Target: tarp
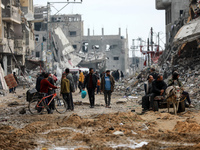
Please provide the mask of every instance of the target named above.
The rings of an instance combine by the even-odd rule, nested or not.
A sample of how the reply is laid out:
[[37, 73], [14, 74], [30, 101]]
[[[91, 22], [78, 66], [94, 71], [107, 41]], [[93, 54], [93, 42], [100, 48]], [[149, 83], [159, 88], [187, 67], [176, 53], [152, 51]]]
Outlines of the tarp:
[[4, 73], [3, 69], [0, 63], [0, 81], [4, 90], [8, 90], [8, 87], [4, 78], [5, 74], [4, 76]]
[[199, 38], [200, 36], [200, 17], [198, 17], [198, 18], [191, 21], [187, 24], [182, 27], [178, 32], [175, 37], [173, 42], [175, 43], [173, 44], [182, 44], [187, 42], [191, 42]]

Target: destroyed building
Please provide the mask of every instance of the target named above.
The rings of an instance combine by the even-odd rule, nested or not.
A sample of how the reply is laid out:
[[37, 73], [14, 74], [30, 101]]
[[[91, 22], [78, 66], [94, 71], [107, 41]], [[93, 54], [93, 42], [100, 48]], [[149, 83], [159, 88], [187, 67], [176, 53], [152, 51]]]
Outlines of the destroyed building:
[[12, 73], [13, 69], [20, 67], [23, 71], [25, 67], [25, 58], [31, 55], [31, 51], [33, 54], [34, 48], [34, 38], [33, 26], [32, 22], [34, 18], [29, 16], [32, 14], [33, 16], [33, 1], [31, 0], [20, 0], [22, 1], [14, 0], [3, 0], [1, 1], [0, 16], [0, 22], [1, 26], [0, 31], [0, 62], [4, 70], [5, 75]]
[[[65, 63], [66, 67], [74, 67], [78, 65], [80, 67], [92, 67], [100, 71], [106, 69], [117, 70], [117, 69], [121, 70], [126, 73], [128, 70], [128, 39], [121, 36], [121, 28], [118, 35], [104, 35], [104, 29], [102, 29], [102, 35], [90, 35], [88, 28], [88, 35], [84, 37], [83, 22], [82, 18], [80, 14], [62, 15], [52, 15], [50, 21], [47, 25], [46, 21], [47, 15], [47, 7], [35, 7], [35, 19], [39, 21], [35, 23], [35, 29], [36, 51], [35, 56], [43, 60], [46, 59], [41, 55], [45, 56], [46, 47], [46, 43], [48, 43], [47, 38], [49, 40], [51, 47], [48, 48], [53, 54], [54, 60], [59, 63], [64, 60], [62, 56], [59, 51], [64, 48], [62, 42], [58, 41], [59, 37], [58, 32], [65, 35], [64, 40], [68, 41], [73, 50], [69, 50], [70, 56], [69, 55], [65, 57]], [[74, 58], [81, 59], [80, 63], [77, 61], [73, 60]], [[47, 35], [47, 26], [49, 30]], [[71, 65], [68, 64], [75, 64], [75, 66]]]
[[[178, 70], [184, 74], [188, 72], [192, 73], [191, 69], [192, 70], [196, 70], [200, 69], [199, 62], [200, 64], [200, 60], [199, 58], [200, 54], [199, 49], [199, 43], [200, 35], [199, 28], [200, 16], [199, 18], [200, 12], [200, 8], [199, 1], [197, 0], [191, 0], [189, 1], [184, 1], [185, 14], [188, 14], [186, 15], [180, 16], [176, 21], [171, 23], [171, 30], [175, 33], [171, 37], [172, 41], [168, 46], [162, 56], [160, 60], [160, 64], [166, 68], [174, 69]], [[172, 14], [176, 13], [172, 11]], [[177, 9], [180, 10], [181, 13], [181, 9]], [[181, 0], [180, 3], [182, 2]]]

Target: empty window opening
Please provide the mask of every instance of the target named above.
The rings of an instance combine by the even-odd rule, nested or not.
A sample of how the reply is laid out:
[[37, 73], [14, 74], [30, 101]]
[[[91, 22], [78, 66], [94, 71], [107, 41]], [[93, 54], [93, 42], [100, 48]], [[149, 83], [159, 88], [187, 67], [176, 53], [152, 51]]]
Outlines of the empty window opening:
[[76, 36], [76, 31], [70, 31], [70, 36]]
[[114, 57], [114, 60], [119, 60], [119, 57]]
[[88, 42], [84, 42], [82, 48], [83, 53], [84, 52], [88, 52], [88, 44], [89, 46]]
[[35, 35], [35, 41], [38, 42], [39, 40], [39, 35]]
[[40, 57], [40, 52], [36, 52], [36, 57]]
[[98, 45], [94, 45], [93, 44], [92, 49], [99, 49], [101, 47]]
[[75, 50], [77, 49], [77, 45], [72, 45]]
[[110, 45], [106, 45], [106, 51], [110, 51]]

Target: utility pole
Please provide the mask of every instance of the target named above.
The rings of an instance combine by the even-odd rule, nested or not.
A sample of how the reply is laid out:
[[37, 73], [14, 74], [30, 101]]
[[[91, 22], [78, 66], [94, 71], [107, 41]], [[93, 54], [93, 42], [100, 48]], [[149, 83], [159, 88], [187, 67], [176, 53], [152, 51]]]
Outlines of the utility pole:
[[160, 33], [158, 31], [158, 51], [159, 53], [160, 45]]
[[147, 46], [148, 58], [148, 65], [150, 68], [150, 60], [149, 51], [150, 53], [149, 44], [149, 37], [147, 40]]
[[153, 49], [153, 28], [151, 26], [151, 51], [155, 51]]

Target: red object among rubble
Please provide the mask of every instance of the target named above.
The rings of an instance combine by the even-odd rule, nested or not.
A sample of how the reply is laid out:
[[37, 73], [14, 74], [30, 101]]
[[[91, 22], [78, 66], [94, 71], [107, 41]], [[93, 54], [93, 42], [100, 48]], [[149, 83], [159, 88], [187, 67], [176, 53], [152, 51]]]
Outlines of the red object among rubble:
[[[140, 52], [144, 55], [150, 54], [151, 58], [151, 59], [154, 63], [158, 63], [159, 58], [162, 54], [164, 52], [160, 51], [159, 50], [159, 46], [157, 46], [157, 50], [155, 51], [144, 51], [142, 50], [143, 46], [140, 46]], [[146, 65], [146, 59], [144, 65], [145, 67]]]
[[7, 85], [9, 88], [9, 89], [12, 88], [17, 87], [18, 84], [17, 83], [13, 75], [14, 74], [10, 74], [4, 77]]

